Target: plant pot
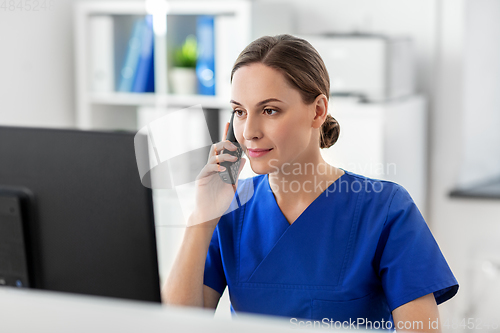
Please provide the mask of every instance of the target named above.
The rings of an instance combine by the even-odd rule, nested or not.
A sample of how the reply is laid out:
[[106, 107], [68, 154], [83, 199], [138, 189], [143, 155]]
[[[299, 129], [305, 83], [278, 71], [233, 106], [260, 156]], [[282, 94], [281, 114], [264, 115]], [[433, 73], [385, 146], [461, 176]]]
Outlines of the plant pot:
[[177, 94], [197, 94], [197, 82], [196, 69], [194, 68], [174, 67], [170, 69], [170, 80], [172, 88], [172, 93]]

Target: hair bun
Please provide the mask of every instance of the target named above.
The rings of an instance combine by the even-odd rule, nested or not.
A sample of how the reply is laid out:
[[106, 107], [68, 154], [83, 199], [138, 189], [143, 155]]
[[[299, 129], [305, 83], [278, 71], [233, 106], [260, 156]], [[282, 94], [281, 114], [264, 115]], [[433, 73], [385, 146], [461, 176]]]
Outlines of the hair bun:
[[338, 122], [328, 113], [327, 116], [323, 124], [322, 124], [320, 140], [320, 148], [328, 148], [335, 144], [339, 137], [340, 131], [340, 126]]

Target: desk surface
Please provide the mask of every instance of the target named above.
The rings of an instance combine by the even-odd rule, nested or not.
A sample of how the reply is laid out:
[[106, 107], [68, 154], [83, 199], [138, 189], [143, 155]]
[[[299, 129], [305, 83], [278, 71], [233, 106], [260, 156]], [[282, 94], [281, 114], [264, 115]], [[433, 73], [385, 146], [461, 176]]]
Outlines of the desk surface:
[[487, 199], [500, 199], [500, 177], [496, 177], [498, 178], [493, 179], [469, 188], [458, 189], [451, 191], [450, 196], [453, 197], [464, 198]]
[[[134, 333], [141, 332], [238, 332], [247, 333], [288, 332], [292, 330], [297, 331], [297, 326], [292, 325], [290, 321], [258, 316], [243, 316], [239, 315], [237, 319], [214, 319], [212, 311], [200, 309], [184, 308], [134, 301], [125, 301], [99, 297], [77, 295], [28, 289], [20, 289], [9, 287], [1, 287], [0, 292], [0, 332], [49, 332], [53, 333], [106, 332]], [[300, 328], [300, 332], [317, 332], [317, 330]]]

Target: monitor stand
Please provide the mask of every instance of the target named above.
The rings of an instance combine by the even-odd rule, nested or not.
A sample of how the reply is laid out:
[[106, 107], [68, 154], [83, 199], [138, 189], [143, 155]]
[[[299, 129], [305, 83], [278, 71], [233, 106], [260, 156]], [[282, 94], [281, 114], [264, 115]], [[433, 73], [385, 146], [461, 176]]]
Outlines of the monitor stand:
[[28, 267], [26, 232], [28, 213], [27, 215], [28, 196], [25, 190], [14, 188], [0, 187], [0, 286], [30, 287], [30, 283]]

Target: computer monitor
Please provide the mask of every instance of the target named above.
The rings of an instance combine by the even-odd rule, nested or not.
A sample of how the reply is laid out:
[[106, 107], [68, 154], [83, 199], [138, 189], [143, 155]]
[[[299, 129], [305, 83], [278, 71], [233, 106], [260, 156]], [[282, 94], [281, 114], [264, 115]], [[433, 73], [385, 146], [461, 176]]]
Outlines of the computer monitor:
[[[137, 167], [134, 148], [134, 132], [104, 132], [58, 129], [0, 127], [0, 193], [4, 195], [0, 203], [0, 222], [11, 234], [23, 232], [30, 287], [40, 289], [154, 302], [161, 302], [152, 195], [151, 190], [141, 185]], [[8, 255], [4, 253], [13, 245], [0, 237], [0, 262], [6, 264]], [[17, 214], [13, 207], [19, 207], [23, 214]], [[22, 219], [22, 229], [18, 226]]]

